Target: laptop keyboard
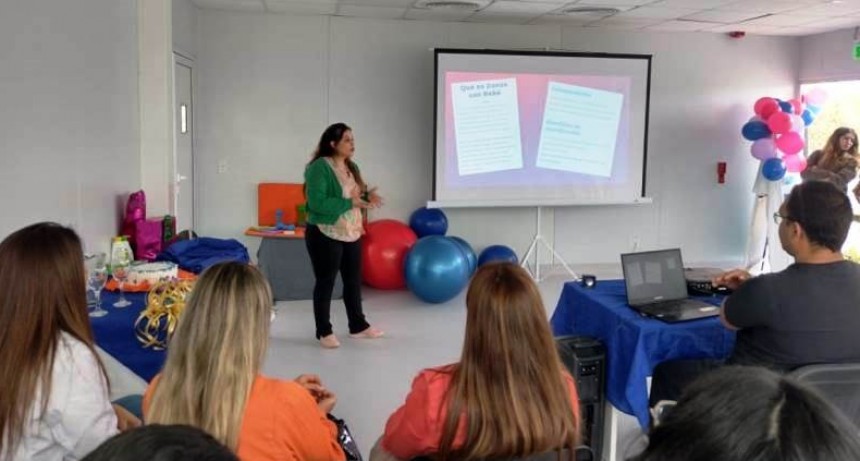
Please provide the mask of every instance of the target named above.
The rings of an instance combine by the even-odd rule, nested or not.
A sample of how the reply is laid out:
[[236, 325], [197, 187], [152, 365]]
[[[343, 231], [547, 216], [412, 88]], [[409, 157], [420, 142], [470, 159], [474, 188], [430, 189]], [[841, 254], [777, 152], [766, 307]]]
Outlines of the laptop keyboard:
[[671, 313], [675, 313], [681, 311], [683, 306], [688, 302], [685, 300], [673, 300], [669, 301], [665, 301], [654, 303], [648, 305], [648, 312]]

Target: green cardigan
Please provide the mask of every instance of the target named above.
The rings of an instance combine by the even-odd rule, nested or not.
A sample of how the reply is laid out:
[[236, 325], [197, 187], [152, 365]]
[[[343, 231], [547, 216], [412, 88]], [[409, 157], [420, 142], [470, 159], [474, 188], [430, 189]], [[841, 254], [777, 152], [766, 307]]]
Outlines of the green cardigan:
[[[353, 208], [352, 199], [343, 198], [343, 191], [334, 171], [324, 158], [319, 158], [311, 163], [306, 167], [304, 175], [305, 183], [305, 191], [307, 199], [307, 222], [311, 224], [335, 224], [341, 214]], [[357, 172], [358, 166], [354, 162], [348, 161], [354, 166]]]

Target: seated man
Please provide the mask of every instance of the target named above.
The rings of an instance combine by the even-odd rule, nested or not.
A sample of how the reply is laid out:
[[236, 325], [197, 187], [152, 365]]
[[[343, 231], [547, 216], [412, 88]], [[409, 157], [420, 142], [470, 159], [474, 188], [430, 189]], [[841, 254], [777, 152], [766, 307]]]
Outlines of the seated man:
[[[727, 328], [738, 330], [736, 346], [727, 363], [742, 365], [759, 365], [782, 371], [813, 363], [860, 362], [860, 265], [844, 259], [840, 249], [847, 236], [853, 215], [848, 197], [829, 182], [809, 182], [794, 187], [774, 217], [779, 223], [779, 238], [783, 249], [795, 258], [795, 262], [783, 271], [754, 277], [744, 270], [734, 270], [718, 276], [712, 283], [730, 287], [735, 292], [724, 301], [721, 319]], [[722, 364], [717, 362], [695, 361], [664, 362], [655, 368], [650, 399], [652, 406], [660, 400], [676, 400], [685, 386], [703, 372]]]

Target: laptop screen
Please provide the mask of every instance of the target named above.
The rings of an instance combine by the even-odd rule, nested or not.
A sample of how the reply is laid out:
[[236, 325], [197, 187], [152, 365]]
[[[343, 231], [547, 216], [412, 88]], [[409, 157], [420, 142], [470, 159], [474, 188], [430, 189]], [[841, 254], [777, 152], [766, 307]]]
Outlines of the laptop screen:
[[639, 305], [662, 301], [683, 299], [688, 297], [680, 249], [672, 249], [656, 251], [626, 254], [621, 255], [622, 265], [627, 292], [628, 301], [629, 305]]

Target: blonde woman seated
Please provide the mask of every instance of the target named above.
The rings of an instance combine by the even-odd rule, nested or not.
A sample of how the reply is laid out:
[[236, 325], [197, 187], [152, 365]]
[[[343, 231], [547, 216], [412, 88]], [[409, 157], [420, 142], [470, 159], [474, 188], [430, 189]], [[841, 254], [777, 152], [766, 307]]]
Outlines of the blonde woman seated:
[[337, 427], [325, 417], [336, 403], [336, 396], [324, 388], [316, 376], [302, 375], [295, 381], [273, 379], [260, 375], [260, 368], [267, 349], [271, 316], [272, 294], [263, 276], [253, 267], [238, 263], [221, 263], [206, 270], [196, 283], [169, 346], [167, 359], [162, 372], [149, 386], [143, 401], [146, 423], [189, 425], [203, 429], [236, 453], [242, 461], [271, 460], [292, 460], [313, 461], [344, 460], [344, 454], [336, 440]]
[[384, 433], [371, 454], [371, 460], [408, 459], [428, 455], [441, 460], [481, 460], [517, 458], [567, 448], [572, 453], [578, 444], [580, 425], [578, 399], [573, 379], [565, 370], [559, 357], [537, 286], [523, 269], [510, 263], [487, 264], [477, 271], [469, 287], [466, 302], [467, 316], [465, 337], [461, 360], [457, 363], [421, 371], [415, 379], [404, 404], [389, 417]]

